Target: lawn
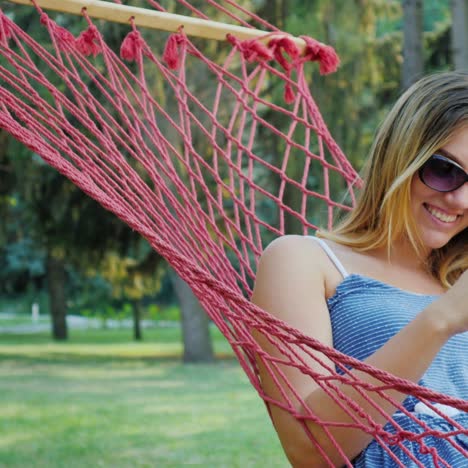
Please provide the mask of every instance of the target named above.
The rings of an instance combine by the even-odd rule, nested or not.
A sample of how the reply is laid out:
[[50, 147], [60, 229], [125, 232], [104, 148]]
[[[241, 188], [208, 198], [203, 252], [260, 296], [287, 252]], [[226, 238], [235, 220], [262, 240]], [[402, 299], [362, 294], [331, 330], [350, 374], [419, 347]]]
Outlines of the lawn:
[[144, 343], [129, 342], [130, 330], [100, 330], [72, 331], [69, 343], [52, 343], [47, 334], [0, 335], [0, 464], [1, 468], [26, 467], [175, 467], [189, 465], [213, 467], [288, 467], [287, 463], [263, 405], [230, 352], [223, 338], [215, 332], [215, 347], [220, 359], [214, 365], [183, 365], [179, 359], [181, 349], [178, 329], [146, 329]]

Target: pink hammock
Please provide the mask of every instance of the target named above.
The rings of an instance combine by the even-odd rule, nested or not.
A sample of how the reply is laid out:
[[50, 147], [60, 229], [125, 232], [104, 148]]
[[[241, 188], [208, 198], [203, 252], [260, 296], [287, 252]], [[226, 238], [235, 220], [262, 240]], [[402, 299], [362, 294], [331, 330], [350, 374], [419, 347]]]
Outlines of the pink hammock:
[[[415, 466], [424, 466], [405, 446], [406, 440], [418, 443], [421, 453], [430, 455], [435, 466], [450, 466], [436, 450], [425, 443], [425, 436], [447, 439], [466, 458], [468, 452], [454, 441], [455, 436], [468, 435], [468, 430], [439, 410], [433, 403], [441, 403], [466, 412], [468, 403], [433, 391], [385, 373], [327, 347], [264, 312], [249, 301], [257, 261], [267, 241], [300, 224], [302, 234], [312, 233], [321, 222], [331, 226], [336, 210], [348, 210], [354, 203], [354, 187], [360, 185], [360, 179], [330, 135], [309, 90], [305, 75], [306, 62], [318, 61], [321, 73], [333, 72], [339, 61], [332, 49], [310, 38], [294, 39], [285, 34], [268, 36], [268, 40], [241, 39], [233, 33], [226, 36], [229, 44], [212, 56], [225, 56], [221, 62], [208, 58], [182, 28], [168, 37], [163, 50], [152, 50], [135, 24], [139, 19], [137, 14], [121, 47], [120, 57], [108, 46], [87, 12], [83, 11], [89, 27], [77, 38], [58, 24], [35, 3], [38, 18], [51, 37], [48, 45], [40, 45], [2, 12], [0, 18], [0, 126], [147, 239], [189, 285], [208, 314], [229, 341], [253, 386], [269, 406], [276, 405], [296, 416], [329, 466], [334, 465], [304, 424], [308, 420], [321, 424], [348, 466], [352, 463], [335, 442], [328, 428], [335, 426], [356, 427], [371, 435], [395, 461], [395, 466], [406, 466], [390, 449], [396, 445]], [[343, 408], [354, 422], [347, 424], [322, 421], [310, 411], [296, 392], [291, 391], [303, 407], [300, 412], [284, 391], [289, 386], [280, 366], [293, 366], [309, 376]], [[394, 432], [378, 424], [336, 386], [340, 381], [352, 386], [373, 406], [385, 414], [371, 398], [373, 394], [392, 402], [396, 409], [414, 419], [421, 431], [403, 431], [388, 413]], [[205, 0], [206, 11], [249, 30], [253, 23], [272, 33], [277, 29], [230, 0]], [[391, 398], [389, 388], [414, 396], [451, 424], [447, 432], [432, 429]], [[263, 392], [258, 376], [256, 355], [271, 372], [283, 398], [276, 402]], [[262, 334], [283, 353], [285, 360], [275, 359], [263, 352], [252, 336], [253, 329]], [[178, 0], [180, 11], [193, 17], [208, 17], [185, 0]], [[360, 381], [350, 372], [349, 367], [368, 373], [380, 382], [374, 386]], [[303, 365], [302, 352], [323, 365], [324, 373], [317, 373]], [[326, 366], [318, 356], [327, 356], [342, 373]], [[152, 10], [164, 11], [159, 2], [147, 0]], [[276, 94], [281, 85], [281, 100]]]

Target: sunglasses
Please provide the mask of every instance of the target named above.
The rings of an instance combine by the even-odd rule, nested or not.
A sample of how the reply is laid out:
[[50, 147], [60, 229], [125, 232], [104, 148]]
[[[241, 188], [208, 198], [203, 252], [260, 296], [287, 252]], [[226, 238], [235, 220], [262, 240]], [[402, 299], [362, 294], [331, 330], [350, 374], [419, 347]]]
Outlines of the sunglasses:
[[448, 192], [455, 191], [467, 182], [468, 182], [468, 173], [459, 165], [450, 159], [442, 155], [434, 154], [423, 165], [419, 171], [420, 180], [428, 187], [439, 192]]

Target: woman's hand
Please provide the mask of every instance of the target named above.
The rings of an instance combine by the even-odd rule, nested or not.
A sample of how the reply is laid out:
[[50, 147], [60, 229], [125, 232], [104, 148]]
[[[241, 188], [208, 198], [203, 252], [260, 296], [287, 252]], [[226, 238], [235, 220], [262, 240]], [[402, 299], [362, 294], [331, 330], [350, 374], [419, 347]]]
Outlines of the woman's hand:
[[448, 337], [468, 331], [468, 270], [463, 273], [455, 284], [444, 294], [425, 309], [425, 313], [429, 314], [434, 322], [440, 325], [447, 332]]

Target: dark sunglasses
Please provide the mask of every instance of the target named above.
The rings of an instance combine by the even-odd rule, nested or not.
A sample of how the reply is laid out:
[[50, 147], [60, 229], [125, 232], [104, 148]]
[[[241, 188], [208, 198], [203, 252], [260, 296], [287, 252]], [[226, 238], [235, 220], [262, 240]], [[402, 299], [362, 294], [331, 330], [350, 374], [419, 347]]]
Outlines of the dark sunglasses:
[[459, 165], [450, 159], [442, 155], [434, 154], [423, 165], [419, 170], [419, 175], [420, 179], [425, 185], [434, 190], [441, 192], [450, 192], [458, 189], [468, 181], [468, 173]]

